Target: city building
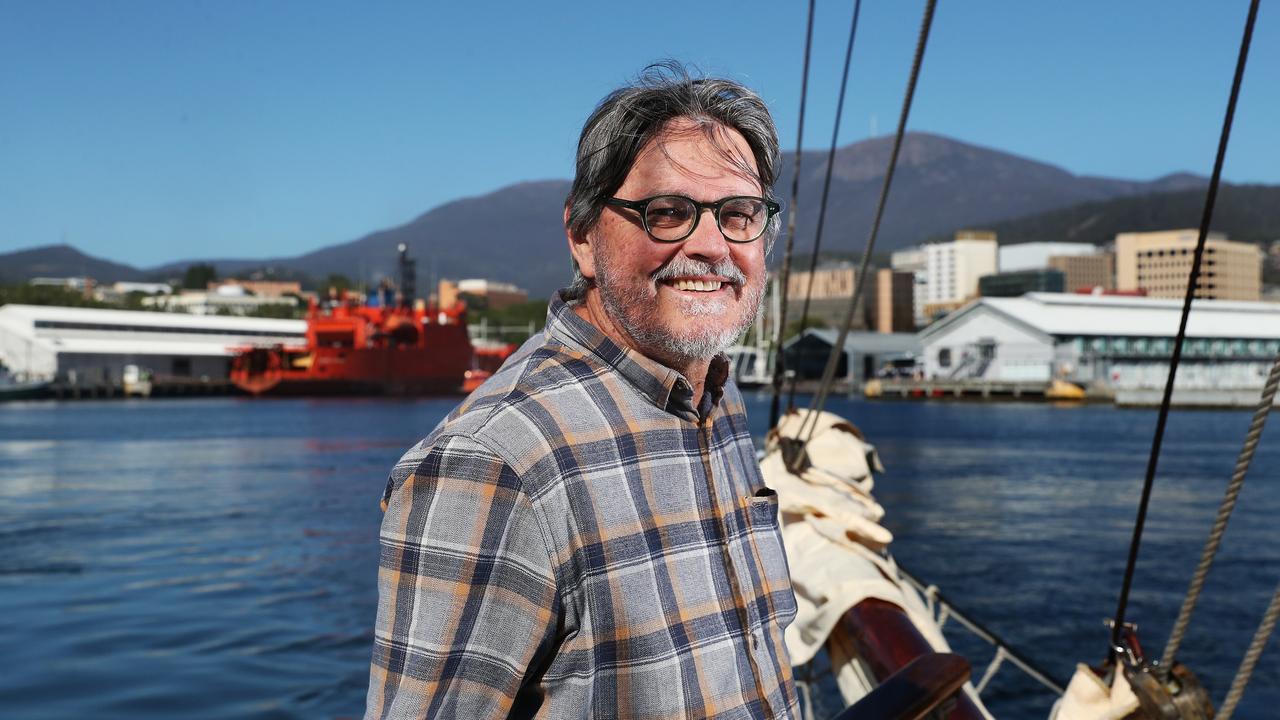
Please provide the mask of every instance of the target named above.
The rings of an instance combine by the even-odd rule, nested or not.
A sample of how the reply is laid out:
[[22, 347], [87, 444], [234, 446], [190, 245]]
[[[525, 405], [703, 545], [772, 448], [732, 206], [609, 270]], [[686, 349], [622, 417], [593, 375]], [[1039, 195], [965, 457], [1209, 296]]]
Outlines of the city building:
[[[826, 327], [839, 327], [844, 321], [856, 284], [858, 268], [856, 263], [849, 261], [838, 261], [820, 264], [812, 274], [806, 270], [791, 272], [788, 277], [786, 297], [788, 325], [800, 322], [805, 309], [805, 297], [809, 298], [807, 314], [808, 319]], [[852, 329], [863, 330], [869, 328], [866, 310], [869, 299], [864, 292], [854, 313]]]
[[33, 286], [60, 287], [76, 291], [90, 291], [95, 285], [95, 281], [89, 277], [34, 277], [29, 280], [28, 284]]
[[[1196, 228], [1166, 231], [1125, 233], [1116, 235], [1116, 288], [1123, 290], [1143, 289], [1151, 297], [1181, 299], [1185, 296], [1198, 237]], [[1256, 244], [1230, 241], [1222, 233], [1211, 233], [1206, 241], [1200, 278], [1195, 297], [1206, 299], [1257, 301], [1261, 296], [1262, 251]]]
[[456, 282], [442, 279], [439, 284], [438, 297], [441, 307], [451, 307], [459, 300], [466, 302], [469, 308], [477, 310], [496, 310], [521, 304], [528, 301], [528, 295], [526, 291], [512, 284], [483, 279], [466, 279]]
[[890, 265], [894, 271], [909, 273], [913, 276], [913, 289], [912, 314], [914, 323], [918, 327], [924, 326], [928, 320], [924, 313], [924, 307], [928, 291], [927, 254], [923, 246], [896, 251], [891, 254]]
[[302, 295], [301, 283], [296, 281], [254, 280], [242, 280], [231, 278], [213, 281], [207, 283], [207, 291], [216, 292], [226, 288], [241, 288], [246, 292], [255, 296], [267, 298], [277, 298], [289, 295], [298, 296]]
[[925, 318], [929, 320], [958, 308], [977, 295], [979, 277], [997, 272], [998, 256], [996, 236], [994, 232], [965, 230], [957, 232], [953, 241], [926, 245], [926, 295], [923, 311]]
[[[884, 367], [897, 365], [898, 361], [905, 360], [912, 366], [920, 352], [919, 340], [914, 333], [849, 332], [837, 365], [834, 379], [850, 388], [859, 387], [864, 382], [875, 377]], [[838, 338], [838, 330], [829, 328], [811, 328], [785, 342], [783, 346], [785, 367], [800, 380], [818, 380], [822, 377], [832, 348]]]
[[[1089, 387], [1149, 393], [1163, 389], [1181, 313], [1181, 301], [1138, 297], [1033, 293], [1014, 298], [982, 298], [919, 332], [924, 373], [931, 378], [1003, 381], [1047, 381], [1056, 377]], [[1188, 320], [1187, 337], [1175, 387], [1180, 390], [1219, 392], [1259, 392], [1280, 347], [1280, 305], [1257, 302], [1195, 301]]]
[[[883, 333], [912, 332], [915, 328], [913, 308], [913, 273], [885, 269], [868, 268], [868, 278], [872, 283], [859, 299], [851, 330], [872, 330]], [[819, 266], [814, 272], [807, 317], [818, 321], [825, 327], [838, 328], [843, 324], [857, 281], [858, 265], [849, 261], [840, 261]], [[788, 324], [799, 321], [804, 308], [804, 299], [809, 289], [809, 271], [792, 272], [788, 278]]]
[[1114, 256], [1102, 248], [1086, 243], [1048, 242], [1030, 242], [1002, 246], [999, 250], [999, 269], [1001, 273], [1049, 269], [1061, 271], [1064, 275], [1063, 287], [1067, 291], [1098, 288], [1105, 290], [1114, 289]]
[[1115, 290], [1114, 269], [1114, 255], [1109, 252], [1098, 252], [1093, 254], [1063, 255], [1053, 255], [1048, 258], [1048, 267], [1063, 273], [1065, 291], [1072, 292], [1097, 289], [1104, 291]]
[[169, 283], [147, 282], [131, 282], [121, 281], [114, 283], [111, 287], [115, 292], [121, 295], [125, 295], [132, 292], [137, 292], [149, 295], [158, 294], [167, 294], [173, 291]]
[[225, 381], [236, 348], [254, 345], [304, 345], [306, 321], [234, 317], [211, 317], [170, 313], [8, 304], [0, 307], [0, 362], [16, 374], [73, 385], [120, 387], [125, 366], [134, 365], [154, 373], [158, 381], [171, 377]]
[[1099, 254], [1102, 250], [1097, 246], [1086, 243], [1052, 242], [1027, 242], [1000, 246], [999, 251], [999, 272], [1010, 272], [1024, 270], [1035, 270], [1051, 267], [1051, 258], [1058, 257], [1091, 256]]
[[141, 299], [142, 306], [170, 312], [178, 312], [196, 315], [246, 315], [268, 305], [295, 307], [299, 305], [297, 297], [291, 295], [271, 296], [260, 296], [252, 294], [244, 287], [236, 284], [226, 284], [209, 291], [184, 290], [177, 294], [148, 296]]
[[979, 294], [984, 297], [1016, 297], [1029, 292], [1064, 292], [1065, 275], [1062, 271], [1053, 269], [1025, 269], [1009, 272], [1003, 272], [984, 276], [979, 279]]
[[916, 327], [914, 315], [914, 274], [909, 272], [901, 272], [888, 268], [883, 268], [876, 271], [875, 278], [875, 294], [869, 308], [872, 318], [871, 326], [876, 332], [884, 334], [895, 333], [912, 333]]

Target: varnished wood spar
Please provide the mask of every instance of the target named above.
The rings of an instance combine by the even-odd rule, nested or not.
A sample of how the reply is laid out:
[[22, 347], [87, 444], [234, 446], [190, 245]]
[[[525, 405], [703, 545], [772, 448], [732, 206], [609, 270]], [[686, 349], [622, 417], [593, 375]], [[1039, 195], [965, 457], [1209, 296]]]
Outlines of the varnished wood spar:
[[930, 653], [917, 658], [882, 683], [870, 693], [837, 716], [837, 720], [919, 720], [923, 718], [946, 716], [946, 705], [970, 677], [968, 661], [956, 654]]
[[[932, 656], [954, 658], [963, 664], [963, 677], [947, 693], [939, 697], [939, 702], [957, 691], [969, 678], [968, 662], [957, 656], [936, 653], [901, 607], [880, 599], [869, 598], [857, 604], [843, 615], [833, 632], [842, 634], [856, 648], [856, 656], [862, 660], [879, 685], [883, 686], [918, 659]], [[953, 676], [941, 674], [931, 680], [928, 674], [951, 669], [955, 662], [949, 660], [941, 664], [931, 660], [905, 677], [918, 695], [933, 697], [952, 685]], [[982, 720], [984, 716], [973, 701], [966, 694], [958, 693], [952, 710], [945, 717], [955, 720]], [[898, 715], [861, 714], [853, 715], [847, 714], [861, 705], [861, 700], [839, 717], [844, 718], [907, 717]], [[901, 681], [894, 686], [904, 688]]]

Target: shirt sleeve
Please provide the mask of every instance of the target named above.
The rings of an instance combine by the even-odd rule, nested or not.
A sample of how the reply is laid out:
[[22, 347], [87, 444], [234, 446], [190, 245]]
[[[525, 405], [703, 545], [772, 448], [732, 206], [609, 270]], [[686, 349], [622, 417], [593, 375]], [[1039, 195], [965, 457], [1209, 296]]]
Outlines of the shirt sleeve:
[[500, 457], [469, 437], [445, 437], [403, 458], [392, 475], [380, 537], [379, 598], [366, 718], [496, 718], [511, 715], [527, 672], [538, 665], [554, 640], [559, 609], [555, 578], [544, 538], [519, 477]]

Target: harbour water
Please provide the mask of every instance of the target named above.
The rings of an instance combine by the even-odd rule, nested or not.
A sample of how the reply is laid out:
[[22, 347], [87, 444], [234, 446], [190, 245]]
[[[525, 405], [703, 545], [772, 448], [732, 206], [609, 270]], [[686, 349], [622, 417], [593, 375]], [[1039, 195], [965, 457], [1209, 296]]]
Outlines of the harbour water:
[[[9, 403], [0, 407], [0, 619], [0, 716], [16, 718], [354, 718], [362, 714], [376, 598], [378, 502], [388, 470], [404, 449], [430, 430], [457, 399], [409, 401], [252, 401], [228, 397], [185, 400]], [[1107, 651], [1103, 619], [1113, 614], [1155, 417], [1155, 411], [1020, 404], [862, 402], [836, 399], [830, 408], [851, 418], [877, 445], [888, 471], [876, 483], [898, 559], [1055, 675], [1065, 679], [1078, 661], [1097, 663]], [[1176, 411], [1171, 419], [1129, 611], [1153, 655], [1161, 650], [1238, 452], [1250, 414], [1239, 411]], [[1280, 575], [1280, 427], [1267, 431], [1181, 654], [1220, 702]], [[988, 705], [999, 718], [1046, 718], [1053, 696], [1006, 665], [987, 688]], [[1280, 641], [1271, 641], [1236, 717], [1271, 718], [1280, 703]], [[975, 675], [981, 675], [991, 650], [955, 634], [957, 649], [972, 653]], [[752, 423], [761, 433], [767, 421], [767, 398], [751, 398]]]

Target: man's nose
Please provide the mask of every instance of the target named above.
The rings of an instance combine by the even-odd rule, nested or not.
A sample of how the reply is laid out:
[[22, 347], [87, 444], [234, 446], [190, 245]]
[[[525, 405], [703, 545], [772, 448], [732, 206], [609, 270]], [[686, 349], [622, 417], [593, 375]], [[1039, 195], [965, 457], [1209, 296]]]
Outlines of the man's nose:
[[694, 231], [683, 243], [681, 248], [685, 255], [691, 258], [704, 259], [714, 263], [727, 257], [730, 252], [729, 244], [720, 229], [715, 215], [715, 211], [709, 208], [701, 208], [699, 212], [705, 212], [709, 217], [701, 217]]

